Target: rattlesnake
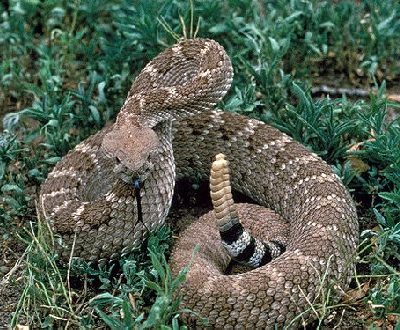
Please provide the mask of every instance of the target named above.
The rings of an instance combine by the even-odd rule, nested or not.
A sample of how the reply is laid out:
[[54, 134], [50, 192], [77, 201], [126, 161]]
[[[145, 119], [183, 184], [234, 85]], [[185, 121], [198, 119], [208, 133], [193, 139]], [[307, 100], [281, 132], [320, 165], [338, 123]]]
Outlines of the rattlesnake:
[[[273, 208], [289, 225], [289, 234], [285, 253], [270, 263], [245, 274], [230, 276], [221, 276], [222, 269], [209, 268], [217, 256], [226, 261], [226, 254], [221, 252], [219, 246], [202, 246], [209, 254], [202, 260], [195, 259], [182, 292], [182, 303], [208, 317], [212, 325], [228, 324], [264, 326], [287, 322], [296, 314], [307, 309], [307, 299], [311, 301], [317, 295], [318, 275], [326, 271], [340, 285], [347, 286], [357, 241], [358, 226], [355, 208], [349, 194], [327, 164], [291, 138], [259, 121], [235, 114], [212, 110], [229, 88], [232, 78], [231, 62], [223, 49], [216, 41], [205, 39], [183, 40], [161, 53], [144, 68], [135, 81], [115, 123], [80, 143], [59, 162], [41, 187], [39, 205], [39, 210], [62, 240], [56, 247], [62, 258], [67, 259], [74, 245], [74, 256], [100, 262], [115, 258], [139, 245], [147, 231], [155, 230], [163, 224], [171, 204], [175, 177], [192, 176], [207, 178], [211, 161], [216, 153], [223, 152], [230, 161], [233, 177], [232, 184], [234, 189], [245, 194], [261, 205]], [[187, 240], [202, 237], [202, 243], [216, 244], [210, 226], [206, 223], [198, 223], [198, 231], [183, 233]], [[181, 241], [175, 248], [171, 265], [175, 275], [190, 258]], [[140, 192], [132, 186], [133, 179], [139, 179], [142, 185]], [[138, 218], [138, 194], [140, 194], [143, 219]]]

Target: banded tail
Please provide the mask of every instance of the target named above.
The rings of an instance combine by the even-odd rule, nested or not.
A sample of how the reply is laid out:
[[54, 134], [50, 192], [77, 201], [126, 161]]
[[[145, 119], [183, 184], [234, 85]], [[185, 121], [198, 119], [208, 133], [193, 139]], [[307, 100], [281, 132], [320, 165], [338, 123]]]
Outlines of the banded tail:
[[210, 193], [214, 210], [215, 217], [222, 241], [223, 246], [225, 247], [232, 259], [247, 266], [255, 268], [264, 265], [285, 252], [285, 245], [278, 241], [262, 241], [256, 238], [242, 226], [232, 197], [230, 180], [229, 163], [223, 154], [218, 154], [211, 167], [210, 184]]

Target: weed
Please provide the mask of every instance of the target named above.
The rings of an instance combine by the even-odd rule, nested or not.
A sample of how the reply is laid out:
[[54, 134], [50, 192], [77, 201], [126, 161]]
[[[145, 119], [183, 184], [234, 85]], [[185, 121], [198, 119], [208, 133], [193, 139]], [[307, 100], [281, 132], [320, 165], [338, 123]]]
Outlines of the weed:
[[29, 324], [39, 324], [45, 327], [50, 326], [54, 326], [55, 322], [59, 322], [63, 321], [67, 324], [75, 325], [79, 324], [81, 317], [79, 313], [84, 305], [85, 293], [79, 295], [71, 290], [69, 280], [69, 272], [56, 264], [57, 256], [54, 250], [54, 238], [48, 225], [39, 221], [37, 230], [36, 232], [31, 224], [31, 230], [25, 239], [27, 247], [25, 253], [26, 256], [24, 272], [25, 284], [15, 312], [11, 321], [11, 326], [14, 327], [18, 324], [18, 320], [23, 316]]
[[[333, 317], [337, 308], [342, 308], [342, 318], [346, 308], [352, 309], [350, 305], [337, 303], [338, 301], [338, 297], [337, 292], [341, 290], [337, 283], [333, 283], [330, 277], [331, 268], [331, 262], [332, 258], [329, 258], [326, 264], [325, 270], [322, 274], [315, 268], [311, 265], [316, 274], [317, 280], [316, 279], [317, 286], [315, 291], [315, 295], [311, 297], [305, 293], [301, 287], [299, 287], [301, 294], [300, 299], [304, 299], [307, 304], [307, 308], [305, 311], [294, 317], [288, 327], [289, 328], [296, 323], [301, 321], [304, 323], [308, 320], [315, 320], [316, 328], [320, 329], [324, 322], [329, 322], [329, 318]], [[338, 324], [340, 325], [341, 318]]]

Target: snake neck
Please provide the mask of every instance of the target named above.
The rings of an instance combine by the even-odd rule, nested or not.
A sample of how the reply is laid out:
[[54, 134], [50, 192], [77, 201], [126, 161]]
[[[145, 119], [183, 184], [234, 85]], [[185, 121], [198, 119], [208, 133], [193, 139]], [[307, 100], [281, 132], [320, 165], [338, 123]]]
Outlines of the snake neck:
[[143, 220], [146, 224], [149, 230], [156, 230], [165, 223], [165, 219], [171, 206], [173, 193], [175, 182], [175, 165], [172, 146], [171, 120], [164, 120], [153, 128], [159, 139], [159, 145], [156, 152], [152, 153], [150, 159], [151, 169], [147, 177], [143, 182], [143, 186], [141, 190], [141, 194], [143, 214]]
[[173, 47], [167, 49], [147, 64], [135, 80], [117, 119], [117, 122], [129, 121], [141, 127], [153, 128], [164, 120], [177, 119], [201, 112], [211, 110], [223, 97], [229, 89], [232, 81], [233, 71], [230, 60], [223, 47], [213, 40], [202, 39], [183, 40]]

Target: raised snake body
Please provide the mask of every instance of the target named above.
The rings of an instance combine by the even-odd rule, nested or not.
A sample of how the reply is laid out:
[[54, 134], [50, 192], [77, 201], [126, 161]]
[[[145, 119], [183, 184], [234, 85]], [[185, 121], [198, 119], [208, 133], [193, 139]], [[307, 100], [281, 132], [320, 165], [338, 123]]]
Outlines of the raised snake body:
[[[293, 317], [306, 310], [318, 293], [319, 282], [325, 271], [338, 286], [346, 287], [351, 274], [358, 235], [358, 224], [355, 208], [349, 194], [327, 164], [285, 134], [258, 121], [236, 114], [214, 111], [213, 108], [228, 90], [232, 77], [230, 62], [222, 47], [212, 40], [195, 39], [183, 41], [163, 52], [147, 65], [135, 81], [117, 118], [116, 123], [84, 141], [65, 156], [49, 175], [40, 192], [40, 211], [51, 224], [55, 232], [62, 236], [62, 245], [57, 247], [63, 258], [68, 258], [74, 241], [74, 255], [93, 261], [101, 261], [116, 258], [141, 243], [147, 230], [154, 230], [163, 224], [171, 203], [175, 177], [196, 175], [208, 179], [210, 165], [216, 153], [223, 152], [230, 161], [233, 189], [243, 193], [261, 205], [274, 209], [288, 225], [286, 252], [268, 264], [243, 274], [227, 276], [223, 274], [227, 261], [226, 253], [221, 248], [216, 227], [209, 220], [196, 224], [198, 230], [184, 231], [182, 240], [175, 246], [171, 266], [175, 274], [189, 261], [193, 251], [186, 250], [185, 240], [203, 243], [201, 253], [192, 266], [181, 292], [183, 296], [182, 304], [209, 318], [211, 325], [229, 325], [265, 327], [288, 323]], [[141, 195], [144, 223], [138, 221], [135, 193], [131, 183], [136, 177], [142, 181]], [[257, 231], [259, 226], [249, 224]]]

